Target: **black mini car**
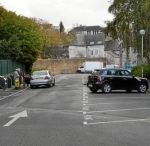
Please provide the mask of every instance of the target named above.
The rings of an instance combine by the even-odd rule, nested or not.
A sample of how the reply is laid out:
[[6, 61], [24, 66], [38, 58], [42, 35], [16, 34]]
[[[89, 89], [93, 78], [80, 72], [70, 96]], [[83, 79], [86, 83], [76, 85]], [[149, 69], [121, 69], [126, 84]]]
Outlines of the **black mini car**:
[[127, 92], [131, 92], [132, 90], [136, 90], [140, 93], [145, 93], [149, 87], [148, 79], [140, 77], [136, 77], [129, 72], [128, 70], [119, 68], [107, 68], [105, 69], [98, 69], [90, 75], [88, 77], [87, 87], [93, 92], [97, 92], [99, 89], [103, 91], [101, 92], [107, 93], [111, 92], [113, 90], [126, 90]]

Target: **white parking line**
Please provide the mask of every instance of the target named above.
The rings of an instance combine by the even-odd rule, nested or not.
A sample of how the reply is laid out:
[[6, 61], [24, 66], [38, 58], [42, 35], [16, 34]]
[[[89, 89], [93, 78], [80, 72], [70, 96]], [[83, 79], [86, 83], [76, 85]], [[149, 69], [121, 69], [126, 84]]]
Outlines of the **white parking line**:
[[88, 100], [83, 100], [83, 104], [87, 104], [88, 102]]
[[93, 120], [92, 116], [90, 115], [85, 115], [84, 118], [86, 120]]
[[82, 75], [82, 83], [83, 85], [87, 84], [87, 79], [84, 79], [84, 75]]
[[64, 79], [68, 79], [67, 78], [66, 74], [65, 76], [63, 76], [56, 78], [56, 82], [55, 80], [56, 83]]
[[84, 106], [82, 109], [82, 111], [88, 111], [89, 110], [89, 106]]
[[109, 112], [122, 111], [126, 111], [139, 110], [149, 110], [150, 108], [134, 108], [132, 109], [120, 109], [114, 110], [110, 110], [96, 111], [91, 111], [86, 113], [98, 113]]
[[101, 122], [97, 122], [93, 123], [83, 122], [84, 125], [90, 125], [103, 124], [115, 123], [119, 123], [132, 122], [146, 122], [150, 120], [150, 118], [146, 118], [148, 119], [142, 119], [128, 120], [114, 121]]
[[96, 104], [86, 104], [89, 105], [103, 105], [110, 104], [114, 104], [112, 103], [98, 103]]
[[84, 99], [86, 98], [87, 100], [88, 96], [83, 96], [83, 100]]

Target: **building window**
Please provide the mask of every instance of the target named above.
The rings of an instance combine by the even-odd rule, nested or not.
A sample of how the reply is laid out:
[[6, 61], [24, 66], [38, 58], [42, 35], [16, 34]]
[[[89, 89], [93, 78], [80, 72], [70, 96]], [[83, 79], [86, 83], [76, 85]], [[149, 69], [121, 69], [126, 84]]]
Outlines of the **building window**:
[[98, 50], [95, 50], [95, 55], [98, 55]]
[[102, 41], [98, 41], [97, 44], [102, 44]]
[[90, 55], [94, 55], [94, 54], [93, 50], [90, 50], [89, 53]]
[[90, 42], [90, 45], [94, 45], [94, 42]]

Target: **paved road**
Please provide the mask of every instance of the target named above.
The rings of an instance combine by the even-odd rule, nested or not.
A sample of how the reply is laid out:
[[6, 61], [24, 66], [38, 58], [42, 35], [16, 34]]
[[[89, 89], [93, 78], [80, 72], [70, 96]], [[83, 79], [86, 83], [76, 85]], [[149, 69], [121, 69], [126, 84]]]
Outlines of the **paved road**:
[[86, 83], [87, 75], [76, 74], [70, 75], [64, 74], [66, 75], [61, 75], [56, 78], [56, 86], [49, 88], [45, 87], [41, 88], [21, 90], [18, 93], [11, 96], [2, 96], [7, 98], [0, 100], [0, 145], [5, 146], [60, 146], [72, 145], [73, 146], [118, 146], [146, 146], [150, 145], [149, 135], [150, 137], [150, 93], [140, 94], [136, 92], [130, 93], [126, 93], [125, 91], [117, 92], [113, 92], [109, 94], [104, 94], [100, 91], [96, 93], [91, 93], [84, 83]]

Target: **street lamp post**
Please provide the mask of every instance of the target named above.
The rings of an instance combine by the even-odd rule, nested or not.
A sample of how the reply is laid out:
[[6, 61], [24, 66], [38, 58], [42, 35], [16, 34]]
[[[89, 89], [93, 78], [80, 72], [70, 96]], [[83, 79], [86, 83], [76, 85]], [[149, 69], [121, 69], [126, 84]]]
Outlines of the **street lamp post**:
[[120, 68], [124, 67], [122, 65], [123, 58], [123, 54], [122, 41], [119, 41], [119, 53], [120, 57], [120, 61], [119, 65], [120, 63]]
[[142, 78], [143, 76], [143, 37], [145, 33], [145, 30], [143, 28], [141, 31], [140, 29], [140, 34], [142, 37], [142, 56], [141, 61], [142, 59], [142, 65], [141, 63], [142, 67]]

